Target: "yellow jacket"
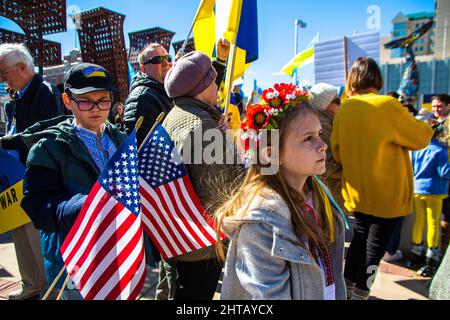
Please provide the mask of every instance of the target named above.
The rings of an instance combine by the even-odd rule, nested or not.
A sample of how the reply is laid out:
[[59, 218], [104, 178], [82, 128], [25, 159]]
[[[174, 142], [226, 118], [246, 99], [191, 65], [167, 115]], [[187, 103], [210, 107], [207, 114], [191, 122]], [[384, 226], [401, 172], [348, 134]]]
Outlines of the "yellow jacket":
[[342, 105], [336, 117], [330, 143], [335, 160], [343, 165], [342, 184], [342, 191], [345, 202], [345, 207], [351, 212], [360, 212], [382, 218], [394, 218], [408, 215], [412, 212], [413, 194], [413, 174], [411, 161], [408, 151], [415, 151], [425, 148], [429, 143], [433, 135], [433, 130], [424, 122], [419, 121], [409, 114], [407, 109], [392, 97], [375, 94], [364, 94], [349, 99]]

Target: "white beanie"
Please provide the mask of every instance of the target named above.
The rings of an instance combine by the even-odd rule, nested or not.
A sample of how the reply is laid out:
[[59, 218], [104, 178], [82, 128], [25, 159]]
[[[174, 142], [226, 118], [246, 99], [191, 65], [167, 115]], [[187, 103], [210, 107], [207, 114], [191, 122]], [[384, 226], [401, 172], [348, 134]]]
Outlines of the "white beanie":
[[325, 111], [331, 103], [337, 96], [338, 92], [335, 86], [324, 83], [319, 83], [311, 88], [309, 93], [311, 98], [310, 103], [316, 110], [321, 111]]

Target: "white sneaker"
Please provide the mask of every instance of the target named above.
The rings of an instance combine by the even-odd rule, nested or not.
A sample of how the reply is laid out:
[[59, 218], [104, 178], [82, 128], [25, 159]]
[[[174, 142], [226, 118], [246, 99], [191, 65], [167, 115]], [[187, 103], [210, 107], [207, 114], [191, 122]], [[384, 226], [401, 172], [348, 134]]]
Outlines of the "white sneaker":
[[40, 289], [31, 289], [23, 287], [23, 288], [17, 290], [9, 293], [8, 295], [8, 299], [11, 300], [26, 300], [30, 299], [39, 300], [40, 295], [41, 291]]
[[402, 251], [398, 250], [397, 250], [395, 254], [392, 255], [387, 252], [385, 254], [383, 258], [384, 261], [387, 262], [393, 262], [401, 260], [403, 258], [403, 254]]

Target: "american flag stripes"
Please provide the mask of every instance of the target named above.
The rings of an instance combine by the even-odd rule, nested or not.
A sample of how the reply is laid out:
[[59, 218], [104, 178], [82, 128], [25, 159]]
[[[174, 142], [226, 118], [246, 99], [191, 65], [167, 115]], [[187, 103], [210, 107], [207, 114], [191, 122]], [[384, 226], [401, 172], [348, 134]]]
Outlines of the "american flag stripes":
[[83, 297], [87, 300], [132, 300], [136, 299], [145, 282], [146, 270], [144, 251], [143, 229], [140, 208], [138, 165], [136, 142], [136, 132], [134, 131], [123, 144], [119, 147], [98, 179], [90, 193], [74, 225], [61, 247], [61, 251], [67, 271]]
[[187, 175], [185, 168], [166, 130], [160, 124], [155, 130], [139, 153], [139, 168], [142, 211], [142, 217], [145, 230], [152, 240], [164, 259], [180, 255], [198, 249], [216, 244], [216, 233], [213, 221], [206, 212], [196, 194]]

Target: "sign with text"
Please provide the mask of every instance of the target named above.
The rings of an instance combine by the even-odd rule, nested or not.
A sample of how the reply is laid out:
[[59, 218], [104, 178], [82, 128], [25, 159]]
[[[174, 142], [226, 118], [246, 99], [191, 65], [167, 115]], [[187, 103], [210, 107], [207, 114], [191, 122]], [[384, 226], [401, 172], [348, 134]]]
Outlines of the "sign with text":
[[0, 234], [10, 231], [30, 222], [30, 219], [20, 206], [21, 201], [23, 197], [23, 179], [25, 171], [25, 167], [16, 159], [2, 150], [0, 150]]

